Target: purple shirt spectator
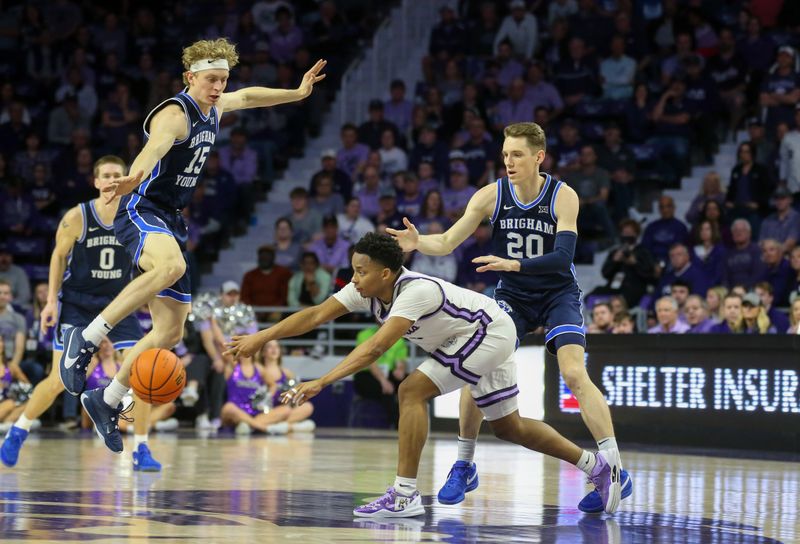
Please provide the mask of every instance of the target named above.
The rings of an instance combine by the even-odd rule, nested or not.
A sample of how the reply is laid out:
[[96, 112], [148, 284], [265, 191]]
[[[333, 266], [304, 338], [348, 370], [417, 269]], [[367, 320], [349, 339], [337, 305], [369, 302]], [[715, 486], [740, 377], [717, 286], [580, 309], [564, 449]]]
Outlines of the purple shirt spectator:
[[726, 251], [722, 244], [718, 243], [713, 246], [709, 252], [705, 253], [703, 246], [695, 246], [692, 257], [694, 267], [702, 271], [702, 291], [700, 285], [696, 286], [698, 293], [704, 294], [709, 287], [722, 284]]
[[412, 119], [413, 105], [410, 101], [404, 99], [397, 101], [389, 100], [384, 103], [384, 118], [389, 121], [395, 124], [400, 132], [404, 133], [410, 128]]
[[[497, 284], [499, 277], [496, 272], [488, 272], [480, 273], [476, 272], [476, 267], [472, 260], [477, 257], [488, 255], [492, 254], [493, 250], [488, 236], [486, 241], [482, 243], [477, 241], [465, 249], [459, 261], [457, 280], [456, 282], [459, 286], [472, 288], [468, 286], [482, 283], [489, 287]], [[487, 233], [490, 232], [487, 227]]]
[[762, 222], [759, 235], [759, 240], [772, 239], [776, 240], [782, 244], [788, 239], [800, 240], [800, 214], [793, 209], [789, 208], [782, 219], [777, 213], [773, 213]]
[[506, 126], [513, 123], [522, 122], [530, 122], [533, 117], [534, 108], [533, 104], [523, 98], [516, 100], [510, 98], [502, 101], [497, 105], [495, 112], [495, 126]]
[[789, 297], [789, 290], [791, 286], [791, 281], [795, 278], [795, 273], [786, 259], [781, 259], [775, 266], [763, 265], [759, 276], [757, 276], [756, 281], [765, 281], [772, 285], [774, 296], [774, 305], [781, 307], [788, 305]]
[[530, 83], [526, 84], [525, 89], [524, 99], [533, 105], [534, 110], [539, 107], [544, 107], [550, 110], [560, 110], [564, 108], [564, 103], [556, 87], [551, 83], [544, 81], [540, 81], [534, 84]]
[[369, 218], [375, 218], [378, 214], [380, 210], [379, 202], [380, 192], [379, 188], [372, 189], [365, 187], [356, 192], [356, 197], [361, 201], [361, 211], [363, 215]]
[[731, 329], [726, 321], [723, 321], [715, 325], [711, 328], [709, 332], [713, 334], [735, 334]]
[[231, 140], [229, 145], [222, 147], [219, 151], [219, 158], [222, 168], [230, 172], [237, 184], [251, 183], [257, 177], [258, 169], [258, 156], [255, 150], [247, 146], [247, 136], [245, 131], [241, 129], [234, 129], [231, 133]]
[[764, 274], [764, 266], [761, 260], [761, 251], [756, 243], [751, 243], [745, 247], [729, 249], [725, 258], [723, 278], [724, 283], [730, 288], [738, 284], [742, 284], [749, 288]]
[[663, 274], [656, 292], [662, 295], [669, 295], [671, 286], [678, 280], [682, 280], [689, 284], [691, 293], [704, 295], [708, 287], [710, 286], [701, 269], [689, 262], [682, 270], [678, 271], [671, 270]]
[[669, 248], [676, 243], [685, 243], [688, 237], [688, 231], [686, 227], [680, 220], [673, 218], [662, 218], [653, 222], [646, 227], [642, 240], [642, 245], [647, 248], [656, 259], [662, 261], [666, 261], [669, 253]]
[[710, 318], [706, 318], [705, 320], [689, 328], [685, 333], [692, 334], [704, 334], [711, 333], [717, 324]]
[[648, 329], [648, 333], [653, 334], [680, 334], [688, 332], [690, 328], [688, 324], [680, 320], [676, 320], [675, 323], [666, 330], [664, 330], [660, 324]]
[[358, 165], [367, 161], [369, 154], [369, 147], [360, 143], [356, 143], [349, 148], [343, 147], [337, 153], [337, 167], [349, 175], [351, 179], [355, 179], [357, 171]]
[[442, 193], [442, 198], [447, 212], [456, 211], [465, 209], [469, 201], [476, 191], [476, 188], [472, 186], [468, 186], [461, 189], [445, 189]]
[[278, 63], [286, 63], [292, 61], [296, 50], [303, 44], [303, 33], [299, 27], [292, 25], [284, 29], [279, 26], [269, 37], [271, 57]]
[[349, 267], [349, 259], [348, 252], [350, 244], [341, 238], [337, 237], [335, 241], [332, 245], [328, 245], [324, 239], [320, 239], [312, 243], [308, 247], [308, 251], [314, 252], [320, 261], [321, 267], [329, 267], [333, 269], [345, 267]]

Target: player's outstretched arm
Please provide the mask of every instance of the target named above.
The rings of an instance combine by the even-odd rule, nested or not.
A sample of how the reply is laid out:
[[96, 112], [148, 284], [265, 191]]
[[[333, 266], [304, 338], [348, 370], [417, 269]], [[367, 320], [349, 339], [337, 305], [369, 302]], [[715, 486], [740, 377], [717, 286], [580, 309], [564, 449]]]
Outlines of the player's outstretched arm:
[[247, 87], [231, 93], [224, 93], [220, 98], [220, 107], [223, 112], [249, 108], [266, 107], [302, 100], [311, 94], [314, 84], [324, 79], [327, 75], [320, 73], [328, 62], [320, 59], [305, 73], [301, 82], [297, 89], [278, 89], [263, 87]]
[[520, 272], [524, 274], [533, 275], [567, 271], [573, 262], [577, 238], [577, 221], [579, 206], [579, 199], [574, 190], [566, 185], [562, 185], [556, 198], [555, 209], [557, 220], [556, 234], [553, 252], [541, 256], [522, 260], [506, 259], [491, 255], [474, 258], [472, 263], [481, 264], [475, 271]]
[[170, 104], [155, 114], [150, 124], [149, 139], [131, 165], [127, 176], [119, 177], [102, 190], [108, 200], [130, 193], [152, 172], [156, 165], [166, 154], [170, 149], [175, 141], [182, 139], [187, 136], [188, 131], [186, 115], [181, 107], [176, 104]]
[[478, 190], [470, 200], [464, 213], [452, 227], [442, 234], [426, 235], [420, 235], [415, 227], [408, 219], [404, 218], [406, 229], [402, 230], [387, 228], [386, 232], [391, 235], [397, 240], [404, 252], [408, 252], [416, 250], [424, 254], [437, 256], [450, 254], [474, 232], [483, 220], [491, 216], [494, 209], [496, 198], [496, 187], [493, 183]]
[[55, 246], [50, 259], [47, 302], [40, 315], [40, 326], [42, 333], [46, 333], [49, 328], [55, 325], [58, 311], [58, 293], [60, 292], [69, 256], [76, 242], [81, 236], [83, 229], [83, 217], [79, 206], [70, 209], [63, 217], [57, 228]]
[[270, 327], [249, 335], [234, 336], [226, 345], [228, 348], [223, 355], [230, 355], [234, 357], [246, 357], [254, 355], [263, 345], [272, 340], [279, 340], [284, 338], [298, 336], [310, 331], [349, 312], [346, 307], [332, 296], [320, 304], [307, 308], [293, 314]]
[[394, 316], [387, 320], [372, 337], [358, 346], [339, 364], [321, 378], [307, 382], [302, 383], [283, 395], [282, 402], [299, 405], [317, 395], [324, 387], [353, 374], [369, 366], [388, 350], [413, 325], [413, 321], [399, 316]]

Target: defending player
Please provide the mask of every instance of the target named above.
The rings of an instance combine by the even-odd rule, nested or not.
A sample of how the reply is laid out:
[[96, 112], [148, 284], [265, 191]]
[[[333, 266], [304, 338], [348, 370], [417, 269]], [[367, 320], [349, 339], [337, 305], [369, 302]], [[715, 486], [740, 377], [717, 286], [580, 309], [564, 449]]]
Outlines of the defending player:
[[353, 350], [342, 362], [320, 379], [302, 383], [284, 394], [284, 402], [302, 403], [318, 394], [323, 387], [369, 366], [402, 337], [416, 344], [431, 355], [399, 387], [400, 410], [398, 467], [395, 482], [382, 497], [353, 511], [356, 516], [410, 517], [425, 513], [416, 480], [420, 458], [427, 437], [428, 421], [427, 407], [431, 398], [468, 386], [470, 394], [498, 437], [574, 464], [588, 475], [599, 490], [606, 512], [613, 513], [618, 505], [608, 493], [612, 483], [612, 469], [602, 451], [595, 455], [570, 442], [545, 423], [520, 417], [517, 405], [516, 367], [513, 356], [516, 346], [514, 321], [491, 298], [438, 279], [409, 271], [402, 267], [403, 253], [396, 241], [389, 236], [369, 233], [356, 244], [352, 261], [354, 272], [351, 283], [319, 305], [300, 311], [269, 328], [252, 335], [233, 337], [228, 353], [236, 357], [253, 355], [265, 342], [303, 334], [349, 312], [370, 311], [381, 326], [376, 333]]
[[215, 141], [221, 116], [227, 111], [268, 106], [301, 100], [310, 94], [314, 84], [326, 76], [319, 74], [326, 64], [321, 59], [305, 74], [298, 88], [292, 90], [251, 87], [224, 94], [230, 71], [239, 61], [235, 46], [225, 39], [199, 41], [184, 49], [183, 56], [185, 90], [155, 107], [144, 120], [145, 145], [132, 164], [129, 175], [118, 180], [108, 190], [108, 194], [124, 195], [114, 222], [116, 235], [142, 273], [135, 279], [86, 327], [69, 328], [64, 334], [64, 350], [60, 363], [60, 377], [67, 391], [76, 396], [82, 391], [86, 378], [86, 369], [103, 336], [109, 334], [122, 320], [144, 304], [149, 304], [154, 328], [127, 353], [120, 371], [108, 387], [84, 392], [80, 400], [109, 449], [119, 454], [124, 447], [117, 423], [121, 408], [120, 402], [128, 388], [131, 365], [140, 353], [151, 348], [171, 348], [181, 340], [185, 321], [191, 306], [190, 282], [185, 255], [187, 229], [180, 212], [189, 202], [208, 154]]
[[[58, 365], [63, 349], [63, 331], [71, 327], [87, 325], [102, 308], [130, 282], [132, 273], [131, 259], [116, 239], [112, 224], [120, 202], [119, 198], [108, 199], [103, 196], [81, 204], [67, 211], [56, 232], [56, 242], [50, 263], [47, 303], [41, 313], [41, 331], [57, 326], [53, 342], [53, 361], [50, 375], [36, 386], [23, 413], [8, 432], [0, 450], [0, 459], [8, 468], [16, 465], [21, 447], [28, 435], [32, 422], [47, 410], [64, 388], [58, 376]], [[136, 400], [133, 409], [135, 434], [134, 438], [133, 469], [139, 471], [159, 471], [162, 467], [152, 456], [147, 444], [150, 405]], [[126, 174], [124, 160], [109, 155], [100, 158], [94, 165], [94, 185], [101, 191]], [[123, 320], [109, 335], [115, 349], [124, 351], [131, 348], [144, 336], [137, 320], [132, 316]]]
[[[632, 491], [632, 481], [622, 469], [608, 405], [600, 390], [592, 383], [584, 366], [585, 335], [581, 310], [581, 292], [577, 283], [573, 261], [577, 237], [578, 198], [573, 188], [538, 170], [545, 157], [545, 134], [536, 123], [516, 123], [504, 129], [503, 157], [508, 176], [479, 190], [471, 199], [462, 217], [445, 234], [421, 235], [409, 220], [405, 219], [406, 230], [387, 229], [388, 233], [396, 237], [405, 252], [416, 250], [428, 255], [447, 255], [468, 238], [485, 218], [489, 218], [493, 225], [493, 255], [475, 258], [479, 271], [499, 271], [500, 279], [494, 295], [496, 301], [514, 320], [518, 342], [527, 333], [541, 326], [545, 327], [546, 348], [557, 356], [560, 371], [566, 383], [579, 401], [584, 422], [612, 465], [614, 482], [610, 491], [613, 500], [628, 497]], [[474, 448], [482, 420], [481, 414], [465, 389], [461, 395], [458, 458], [438, 496], [439, 502], [453, 505], [464, 500], [465, 493], [478, 487], [477, 467], [473, 461]], [[592, 491], [580, 502], [579, 509], [588, 512], [602, 511], [599, 495]]]

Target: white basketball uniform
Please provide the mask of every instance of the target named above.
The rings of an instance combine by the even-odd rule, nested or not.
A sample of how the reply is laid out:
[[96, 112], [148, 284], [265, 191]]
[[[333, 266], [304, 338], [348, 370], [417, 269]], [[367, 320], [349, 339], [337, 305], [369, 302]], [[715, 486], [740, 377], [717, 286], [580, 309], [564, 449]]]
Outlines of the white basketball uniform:
[[469, 383], [472, 395], [487, 420], [495, 420], [517, 411], [518, 390], [513, 355], [516, 348], [516, 330], [512, 319], [489, 297], [457, 286], [437, 278], [403, 269], [394, 287], [392, 302], [388, 306], [376, 298], [366, 298], [360, 295], [351, 282], [333, 296], [350, 311], [371, 311], [380, 325], [393, 317], [403, 317], [414, 323], [403, 336], [429, 353], [429, 357], [418, 367], [438, 388], [442, 394], [459, 389]]

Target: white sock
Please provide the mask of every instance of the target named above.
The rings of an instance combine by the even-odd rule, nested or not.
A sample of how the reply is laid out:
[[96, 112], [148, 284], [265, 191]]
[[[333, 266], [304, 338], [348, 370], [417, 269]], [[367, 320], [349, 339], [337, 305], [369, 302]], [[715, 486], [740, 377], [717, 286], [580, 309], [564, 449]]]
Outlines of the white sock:
[[148, 434], [134, 434], [134, 449], [138, 449], [138, 446], [143, 443], [147, 443], [148, 439]]
[[584, 449], [580, 458], [575, 466], [581, 470], [588, 475], [592, 475], [591, 474], [596, 465], [596, 459], [595, 454]]
[[477, 439], [473, 439], [463, 438], [460, 435], [458, 438], [458, 450], [457, 461], [464, 461], [470, 463], [473, 461], [476, 444]]
[[617, 449], [618, 451], [618, 446], [615, 437], [611, 437], [603, 438], [597, 442], [598, 445], [598, 449], [602, 450], [611, 449]]
[[106, 322], [101, 315], [98, 315], [84, 330], [82, 334], [83, 338], [91, 342], [96, 346], [98, 346], [106, 335], [114, 328]]
[[115, 377], [109, 385], [104, 389], [103, 398], [106, 404], [107, 404], [111, 407], [116, 409], [126, 394], [129, 388], [120, 383], [116, 377]]
[[395, 480], [394, 485], [395, 490], [400, 494], [406, 496], [411, 496], [417, 490], [416, 486], [417, 478], [408, 478], [397, 476]]
[[14, 425], [15, 426], [24, 430], [30, 431], [33, 420], [29, 419], [22, 414]]

